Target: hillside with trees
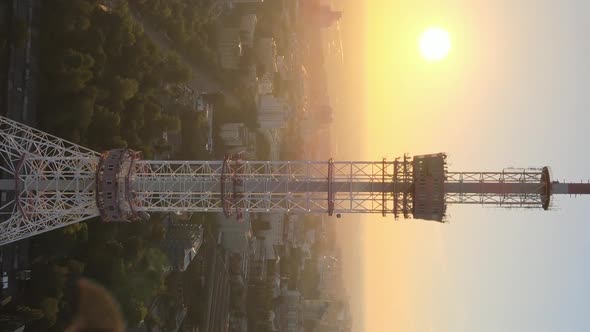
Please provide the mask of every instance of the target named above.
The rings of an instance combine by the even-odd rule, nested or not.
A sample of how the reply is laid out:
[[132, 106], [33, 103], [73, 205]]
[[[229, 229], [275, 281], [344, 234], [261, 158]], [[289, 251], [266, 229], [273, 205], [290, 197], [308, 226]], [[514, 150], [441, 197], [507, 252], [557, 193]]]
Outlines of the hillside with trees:
[[191, 76], [190, 69], [181, 63], [177, 56], [162, 54], [144, 34], [142, 29], [133, 19], [125, 2], [113, 8], [100, 7], [97, 0], [51, 0], [45, 2], [42, 20], [42, 49], [40, 93], [42, 108], [39, 117], [41, 127], [62, 137], [98, 150], [116, 147], [128, 147], [144, 151], [145, 155], [151, 155], [152, 145], [165, 130], [175, 131], [179, 129], [179, 115], [162, 107], [174, 98], [174, 86], [190, 80]]

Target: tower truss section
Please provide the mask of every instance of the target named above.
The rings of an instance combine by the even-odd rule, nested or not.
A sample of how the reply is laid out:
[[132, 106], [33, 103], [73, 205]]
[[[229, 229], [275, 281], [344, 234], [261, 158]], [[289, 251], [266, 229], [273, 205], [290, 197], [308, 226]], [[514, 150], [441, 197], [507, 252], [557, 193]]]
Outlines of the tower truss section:
[[94, 181], [100, 154], [96, 152], [46, 133], [0, 116], [0, 168], [2, 175], [0, 182], [0, 189], [3, 193], [0, 211], [5, 220], [0, 223], [0, 245], [11, 242], [78, 222], [99, 215], [95, 202]]
[[367, 161], [246, 161], [240, 154], [230, 155], [219, 161], [177, 161], [143, 160], [140, 153], [129, 149], [116, 149], [99, 153], [0, 116], [0, 218], [0, 245], [28, 237], [98, 216], [105, 222], [124, 222], [148, 218], [151, 212], [187, 213], [194, 212], [217, 212], [238, 220], [248, 213], [326, 214], [330, 215], [371, 213], [386, 216], [444, 221], [447, 204], [475, 204], [508, 207], [550, 209], [552, 194], [590, 195], [590, 183], [560, 183], [552, 180], [549, 167], [526, 169], [507, 169], [500, 172], [451, 172], [447, 170], [446, 155], [442, 153], [411, 157], [407, 155], [393, 160]]
[[[376, 162], [318, 161], [244, 161], [238, 154], [221, 161], [136, 161], [132, 184], [132, 189], [136, 210], [148, 212], [162, 211], [175, 212], [219, 212], [239, 218], [245, 213], [257, 212], [314, 213], [325, 213], [331, 215], [341, 213], [394, 213], [398, 210], [410, 210], [409, 206], [403, 207], [403, 198], [405, 190], [407, 205], [410, 201], [409, 196], [410, 183], [398, 183], [394, 178], [394, 174], [403, 179], [402, 173], [394, 173], [394, 166], [401, 162], [380, 161]], [[390, 191], [394, 182], [401, 198], [394, 205], [394, 196]]]
[[503, 207], [543, 208], [545, 210], [549, 209], [551, 201], [552, 185], [550, 181], [550, 172], [548, 167], [536, 169], [509, 169], [499, 172], [448, 172], [445, 184], [447, 193], [445, 201], [449, 204], [467, 204], [492, 205]]

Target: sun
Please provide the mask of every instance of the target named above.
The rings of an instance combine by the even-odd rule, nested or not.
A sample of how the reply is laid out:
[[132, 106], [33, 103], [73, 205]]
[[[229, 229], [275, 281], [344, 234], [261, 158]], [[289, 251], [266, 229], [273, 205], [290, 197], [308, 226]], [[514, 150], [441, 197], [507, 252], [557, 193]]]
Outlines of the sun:
[[422, 57], [428, 61], [434, 62], [442, 60], [447, 57], [451, 49], [451, 40], [449, 34], [445, 29], [438, 27], [431, 27], [424, 31], [420, 37], [419, 46]]

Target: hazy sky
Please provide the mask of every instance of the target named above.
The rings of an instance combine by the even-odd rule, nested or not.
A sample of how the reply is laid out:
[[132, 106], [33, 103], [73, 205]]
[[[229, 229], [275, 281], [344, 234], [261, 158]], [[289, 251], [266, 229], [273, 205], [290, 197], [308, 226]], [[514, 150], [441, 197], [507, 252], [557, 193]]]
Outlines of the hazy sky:
[[[589, 136], [587, 129], [590, 119], [590, 37], [590, 1], [524, 0], [457, 0], [437, 1], [415, 0], [341, 0], [345, 10], [342, 25], [345, 47], [345, 66], [340, 80], [333, 84], [333, 97], [338, 105], [335, 137], [339, 140], [335, 154], [337, 158], [366, 159], [392, 158], [407, 152], [414, 154], [445, 152], [449, 153], [450, 169], [455, 171], [500, 170], [505, 167], [551, 166], [555, 178], [577, 181], [590, 178], [588, 153], [584, 152]], [[585, 216], [590, 210], [590, 198], [555, 198], [556, 208], [549, 212], [454, 206], [449, 208], [451, 224], [442, 225], [421, 221], [394, 222], [380, 217], [366, 217], [360, 222], [345, 216], [342, 229], [349, 242], [347, 253], [347, 277], [355, 311], [355, 331], [504, 331], [587, 331], [590, 325], [589, 286], [590, 219]], [[434, 64], [425, 63], [418, 55], [417, 40], [422, 30], [431, 25], [439, 25], [449, 30], [453, 43], [452, 54], [445, 62]]]

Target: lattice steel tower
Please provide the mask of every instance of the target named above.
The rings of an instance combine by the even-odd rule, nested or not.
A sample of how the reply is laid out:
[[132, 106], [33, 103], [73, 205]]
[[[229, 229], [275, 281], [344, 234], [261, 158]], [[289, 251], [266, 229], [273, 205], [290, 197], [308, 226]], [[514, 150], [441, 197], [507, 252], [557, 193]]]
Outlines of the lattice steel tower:
[[552, 194], [590, 194], [590, 184], [552, 183], [549, 168], [529, 169], [511, 169], [498, 172], [451, 172], [446, 170], [446, 155], [442, 153], [371, 162], [359, 161], [246, 161], [239, 155], [228, 156], [222, 161], [168, 161], [142, 160], [139, 153], [128, 149], [111, 150], [101, 154], [0, 116], [0, 168], [3, 172], [0, 187], [2, 194], [0, 212], [9, 217], [0, 224], [0, 245], [99, 216], [106, 222], [131, 221], [148, 217], [150, 212], [223, 212], [227, 217], [234, 216], [238, 219], [248, 212], [325, 213], [329, 215], [347, 213], [373, 213], [444, 222], [446, 204], [475, 204], [549, 209]]

